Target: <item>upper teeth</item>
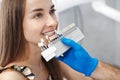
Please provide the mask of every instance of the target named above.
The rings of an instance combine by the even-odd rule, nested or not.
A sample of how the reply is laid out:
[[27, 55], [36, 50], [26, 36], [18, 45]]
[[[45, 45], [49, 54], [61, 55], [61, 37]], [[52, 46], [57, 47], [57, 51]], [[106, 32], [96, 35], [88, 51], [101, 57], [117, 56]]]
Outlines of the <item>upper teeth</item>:
[[50, 32], [44, 33], [44, 35], [50, 36], [54, 34], [55, 32], [56, 31], [52, 31]]

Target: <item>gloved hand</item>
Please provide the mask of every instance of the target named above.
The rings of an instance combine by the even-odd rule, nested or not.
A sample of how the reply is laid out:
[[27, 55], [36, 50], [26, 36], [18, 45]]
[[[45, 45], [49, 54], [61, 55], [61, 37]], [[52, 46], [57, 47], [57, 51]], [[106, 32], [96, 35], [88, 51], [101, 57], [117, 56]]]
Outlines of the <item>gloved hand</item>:
[[96, 69], [98, 63], [98, 59], [94, 58], [93, 58], [90, 56], [89, 55], [82, 46], [70, 39], [64, 38], [62, 38], [61, 41], [66, 45], [72, 47], [70, 49], [63, 54], [64, 55], [57, 58], [58, 59], [68, 65], [75, 70], [84, 74], [87, 76], [90, 76], [92, 72]]

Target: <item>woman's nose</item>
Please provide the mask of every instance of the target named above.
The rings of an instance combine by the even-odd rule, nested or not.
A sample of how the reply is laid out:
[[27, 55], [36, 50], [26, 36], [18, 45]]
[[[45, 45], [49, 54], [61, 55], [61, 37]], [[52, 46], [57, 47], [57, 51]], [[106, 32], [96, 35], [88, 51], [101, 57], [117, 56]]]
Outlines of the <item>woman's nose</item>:
[[47, 15], [49, 16], [47, 16], [47, 20], [46, 23], [47, 21], [46, 26], [50, 27], [54, 27], [57, 26], [58, 22], [57, 21], [56, 16]]

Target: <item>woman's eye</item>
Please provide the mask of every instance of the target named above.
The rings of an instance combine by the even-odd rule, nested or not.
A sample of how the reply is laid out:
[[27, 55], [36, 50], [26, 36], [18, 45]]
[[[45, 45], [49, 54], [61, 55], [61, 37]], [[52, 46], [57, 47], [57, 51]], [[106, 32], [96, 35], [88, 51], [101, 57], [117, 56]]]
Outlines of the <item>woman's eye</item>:
[[54, 14], [56, 10], [54, 9], [53, 8], [50, 12], [50, 14]]
[[36, 19], [40, 18], [42, 15], [41, 13], [37, 13], [34, 17]]

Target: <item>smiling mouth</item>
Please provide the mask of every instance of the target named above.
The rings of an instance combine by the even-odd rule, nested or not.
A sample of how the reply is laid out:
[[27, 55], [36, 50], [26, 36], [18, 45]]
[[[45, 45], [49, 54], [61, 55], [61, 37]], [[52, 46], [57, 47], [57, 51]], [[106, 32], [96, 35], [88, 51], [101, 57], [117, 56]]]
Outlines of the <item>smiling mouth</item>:
[[50, 31], [43, 34], [46, 35], [49, 37], [57, 33], [56, 32], [54, 29], [54, 31]]
[[54, 41], [57, 36], [57, 33], [55, 29], [54, 31], [52, 31], [44, 33], [45, 36], [48, 41], [49, 42], [50, 42]]

